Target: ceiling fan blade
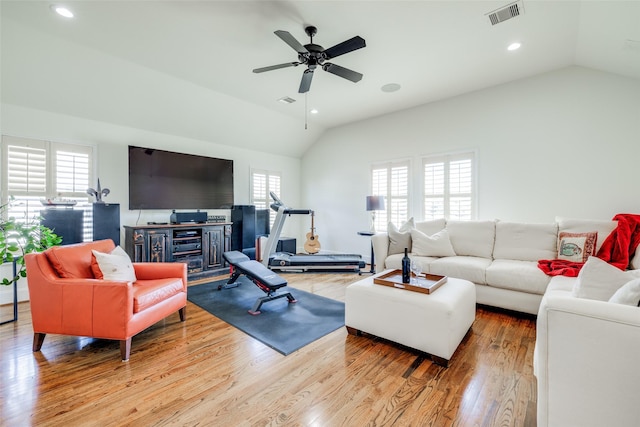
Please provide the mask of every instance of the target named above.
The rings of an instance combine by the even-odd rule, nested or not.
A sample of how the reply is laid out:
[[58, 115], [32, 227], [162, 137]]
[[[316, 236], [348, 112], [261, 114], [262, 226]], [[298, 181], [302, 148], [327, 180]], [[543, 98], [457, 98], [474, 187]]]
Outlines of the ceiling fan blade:
[[334, 58], [336, 57], [350, 52], [361, 48], [366, 47], [365, 40], [359, 36], [356, 36], [352, 38], [329, 48], [324, 51], [328, 59]]
[[305, 93], [309, 91], [313, 76], [313, 71], [308, 69], [304, 71], [300, 85], [299, 89], [299, 93]]
[[283, 30], [278, 30], [273, 33], [275, 34], [291, 47], [299, 53], [303, 54], [304, 53], [308, 53], [308, 50], [299, 42], [288, 32]]
[[290, 67], [300, 65], [300, 63], [298, 62], [288, 62], [290, 63], [286, 63], [275, 65], [259, 68], [254, 69], [253, 72], [256, 73], [260, 73], [273, 70]]
[[323, 65], [323, 69], [328, 72], [344, 78], [353, 82], [357, 82], [361, 80], [363, 76], [363, 74], [354, 71], [340, 66], [335, 64], [330, 63], [326, 63]]

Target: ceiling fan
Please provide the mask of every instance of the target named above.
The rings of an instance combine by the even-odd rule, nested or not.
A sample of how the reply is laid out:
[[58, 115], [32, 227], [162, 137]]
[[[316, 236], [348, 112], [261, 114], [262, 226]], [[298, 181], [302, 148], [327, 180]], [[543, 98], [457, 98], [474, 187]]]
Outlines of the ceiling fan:
[[327, 49], [325, 49], [321, 46], [313, 43], [313, 37], [317, 32], [317, 28], [313, 26], [306, 26], [305, 31], [311, 40], [309, 44], [303, 45], [287, 31], [279, 30], [273, 32], [292, 48], [298, 52], [298, 61], [285, 63], [261, 68], [257, 68], [253, 70], [255, 74], [278, 69], [296, 66], [303, 64], [308, 67], [303, 74], [299, 89], [299, 93], [305, 93], [309, 91], [315, 69], [320, 66], [323, 70], [351, 81], [355, 83], [361, 80], [363, 76], [362, 74], [354, 71], [326, 61], [366, 46], [364, 39], [358, 36], [352, 38]]

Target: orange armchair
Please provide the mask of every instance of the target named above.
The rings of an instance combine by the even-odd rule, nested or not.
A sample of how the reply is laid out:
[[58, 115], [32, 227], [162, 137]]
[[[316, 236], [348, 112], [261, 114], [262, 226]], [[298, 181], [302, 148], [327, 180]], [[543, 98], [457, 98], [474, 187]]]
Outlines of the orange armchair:
[[47, 333], [92, 337], [106, 339], [119, 340], [122, 361], [130, 359], [131, 337], [178, 310], [181, 322], [186, 319], [187, 268], [185, 263], [133, 263], [136, 278], [136, 282], [114, 281], [94, 278], [93, 270], [97, 266], [91, 250], [109, 253], [116, 247], [111, 239], [50, 248], [42, 253], [25, 254], [25, 259], [34, 334], [33, 351], [39, 351]]

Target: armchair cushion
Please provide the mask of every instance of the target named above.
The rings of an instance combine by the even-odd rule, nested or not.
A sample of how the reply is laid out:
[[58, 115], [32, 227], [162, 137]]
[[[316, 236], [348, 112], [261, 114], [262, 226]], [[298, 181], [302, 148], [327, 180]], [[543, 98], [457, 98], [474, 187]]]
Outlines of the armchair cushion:
[[114, 241], [108, 239], [93, 242], [89, 245], [81, 243], [63, 246], [55, 246], [44, 252], [59, 277], [64, 278], [78, 278], [91, 279], [95, 278], [91, 267], [92, 255], [92, 249], [105, 253], [110, 253], [115, 247]]
[[155, 305], [160, 302], [165, 300], [174, 295], [176, 295], [183, 291], [183, 284], [181, 278], [168, 278], [164, 279], [146, 280], [143, 284], [133, 287], [133, 312], [137, 313]]

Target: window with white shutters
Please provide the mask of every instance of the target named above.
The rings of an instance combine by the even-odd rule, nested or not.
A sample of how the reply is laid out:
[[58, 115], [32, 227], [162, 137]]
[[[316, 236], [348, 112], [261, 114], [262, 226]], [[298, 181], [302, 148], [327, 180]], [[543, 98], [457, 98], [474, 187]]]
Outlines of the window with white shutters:
[[424, 219], [429, 220], [443, 217], [456, 220], [470, 220], [476, 218], [475, 163], [475, 156], [473, 152], [466, 152], [423, 158], [424, 182]]
[[93, 148], [89, 146], [66, 144], [22, 138], [2, 136], [2, 204], [6, 203], [13, 198], [8, 215], [26, 221], [38, 217], [43, 207], [40, 200], [44, 198], [60, 198], [77, 200], [77, 204], [74, 209], [84, 209], [84, 240], [91, 240], [92, 206], [86, 191], [92, 181]]
[[386, 231], [388, 222], [392, 222], [399, 227], [403, 223], [408, 219], [409, 211], [409, 161], [403, 162], [398, 162], [373, 165], [371, 175], [371, 195], [378, 196], [384, 196], [385, 202], [385, 210], [375, 212], [375, 229], [379, 231]]
[[279, 196], [281, 195], [281, 176], [280, 172], [257, 170], [252, 170], [251, 183], [251, 203], [258, 209], [269, 209], [270, 215], [270, 227], [273, 226], [273, 222], [275, 221], [276, 212], [269, 208], [272, 201], [269, 193], [272, 192]]

